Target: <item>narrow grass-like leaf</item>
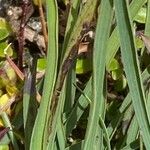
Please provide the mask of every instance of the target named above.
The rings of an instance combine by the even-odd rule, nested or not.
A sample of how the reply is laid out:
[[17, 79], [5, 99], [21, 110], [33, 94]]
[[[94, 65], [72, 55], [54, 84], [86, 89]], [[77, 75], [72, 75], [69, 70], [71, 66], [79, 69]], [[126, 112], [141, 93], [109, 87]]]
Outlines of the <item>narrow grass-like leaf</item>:
[[145, 145], [147, 149], [150, 149], [150, 143], [149, 145], [150, 137], [150, 128], [149, 119], [145, 103], [145, 97], [143, 87], [141, 80], [140, 72], [138, 63], [137, 62], [137, 56], [134, 41], [131, 26], [131, 21], [128, 13], [128, 9], [126, 1], [114, 0], [117, 23], [119, 31], [121, 46], [121, 52], [126, 75], [127, 77], [129, 87], [131, 94], [130, 93], [131, 96], [133, 105], [137, 119], [143, 138]]
[[47, 130], [47, 119], [50, 114], [49, 113], [49, 106], [51, 102], [51, 98], [53, 93], [54, 86], [56, 78], [57, 68], [58, 50], [58, 13], [57, 2], [54, 0], [50, 0], [52, 1], [47, 0], [47, 13], [48, 31], [48, 47], [47, 60], [47, 64], [45, 78], [43, 90], [42, 98], [39, 110], [37, 116], [35, 124], [33, 129], [30, 147], [30, 150], [40, 150], [45, 149], [47, 139], [44, 138], [46, 138]]
[[[119, 113], [118, 111], [117, 115], [114, 116], [113, 120], [112, 120], [107, 128], [108, 133], [109, 133], [110, 138], [111, 140], [114, 134], [117, 129], [118, 126], [120, 125], [124, 112], [128, 110], [127, 109], [131, 104], [131, 100], [130, 93], [128, 93], [128, 94], [119, 108]], [[130, 126], [133, 126], [134, 130], [133, 132], [132, 128], [131, 130], [129, 126], [129, 130], [131, 131], [128, 131], [126, 139], [126, 143], [128, 144], [132, 142], [135, 137], [134, 135], [138, 132], [135, 130], [138, 130], [137, 125], [137, 120], [133, 118], [133, 121], [132, 121]], [[144, 89], [148, 88], [147, 87], [148, 82], [149, 78], [150, 66], [148, 66], [144, 71], [142, 74], [142, 78], [144, 86]]]
[[58, 122], [57, 126], [58, 124], [57, 131], [57, 137], [59, 146], [61, 149], [65, 149], [66, 140], [64, 130], [63, 125], [61, 121], [61, 119], [60, 117]]
[[[121, 140], [118, 141], [120, 142], [117, 142], [116, 146], [115, 144], [116, 149], [120, 149], [126, 144], [126, 140], [127, 132], [128, 130], [129, 132], [129, 128], [131, 129], [133, 128], [130, 128], [132, 126], [130, 126], [134, 116], [133, 111], [132, 105], [130, 105], [130, 106], [125, 112], [123, 115], [123, 118], [121, 124], [121, 130], [123, 135], [122, 136]], [[132, 131], [132, 129], [131, 131], [130, 129], [131, 132], [130, 132], [132, 135]], [[134, 141], [136, 138], [133, 140]]]
[[[68, 117], [67, 120], [64, 121], [65, 123], [66, 136], [68, 137], [68, 136], [71, 132], [73, 128], [74, 128], [76, 124], [79, 120], [84, 111], [87, 107], [89, 103], [85, 98], [83, 95], [81, 95], [73, 108]], [[92, 95], [91, 88], [91, 79], [90, 79], [87, 84], [84, 90], [83, 89], [84, 94], [85, 92], [90, 99], [91, 97], [91, 93]]]
[[[104, 132], [104, 133], [106, 140], [107, 146], [109, 150], [111, 149], [110, 144], [109, 136], [105, 125], [104, 121], [100, 115], [99, 118], [99, 123]], [[76, 85], [75, 85], [77, 88], [82, 94], [89, 103], [91, 103], [92, 102], [90, 98]]]
[[76, 74], [74, 69], [71, 69], [68, 73], [66, 80], [66, 88], [64, 92], [66, 93], [64, 105], [64, 111], [66, 114], [71, 111], [72, 108], [74, 103], [75, 97], [76, 88], [74, 87], [73, 83], [77, 82], [76, 81]]
[[110, 141], [108, 133], [104, 122], [102, 118], [101, 117], [100, 115], [99, 118], [100, 125], [103, 130], [105, 136], [105, 140], [107, 145], [107, 149], [110, 150], [111, 150]]
[[[48, 138], [48, 143], [47, 150], [55, 150], [55, 144], [56, 134], [57, 134], [57, 138], [60, 145], [61, 144], [63, 146], [65, 146], [65, 142], [66, 140], [63, 127], [62, 126], [62, 121], [61, 116], [64, 104], [65, 96], [65, 92], [61, 92], [61, 94], [59, 98], [59, 102], [54, 116], [53, 119], [52, 125], [51, 127], [52, 129], [50, 134]], [[62, 90], [62, 91], [66, 91], [64, 90], [65, 88], [65, 83]], [[61, 137], [58, 137], [59, 133]], [[63, 139], [61, 142], [60, 139]], [[58, 135], [57, 133], [58, 132]]]
[[111, 24], [112, 16], [112, 1], [108, 0], [102, 0], [101, 3], [98, 20], [96, 31], [94, 46], [93, 61], [93, 99], [91, 104], [90, 105], [90, 110], [88, 123], [86, 133], [85, 140], [84, 144], [82, 148], [84, 150], [88, 150], [95, 149], [96, 145], [97, 147], [96, 136], [102, 136], [98, 134], [100, 133], [97, 133], [99, 125], [98, 126], [99, 119], [99, 115], [103, 116], [104, 112], [104, 103], [105, 105], [104, 98], [104, 90], [103, 92], [104, 85], [103, 87], [104, 82], [105, 66], [105, 61], [107, 41], [109, 37], [110, 28]]
[[26, 78], [25, 79], [24, 89], [23, 96], [23, 114], [24, 122], [25, 138], [26, 142], [25, 145], [26, 149], [29, 149], [30, 141], [31, 136], [33, 127], [37, 112], [38, 104], [37, 106], [36, 95], [36, 71], [37, 57], [33, 58], [35, 59], [32, 58], [31, 66], [29, 67], [31, 67]]
[[112, 139], [112, 138], [121, 122], [123, 117], [124, 112], [128, 109], [128, 106], [129, 108], [131, 104], [131, 100], [130, 95], [127, 95], [119, 109], [118, 113], [117, 113], [111, 121], [108, 127], [107, 126], [108, 135], [109, 133], [109, 138]]
[[[106, 63], [106, 68], [108, 68], [117, 51], [119, 47], [120, 43], [119, 45], [119, 39], [118, 32], [117, 28], [115, 28], [109, 39], [108, 44], [107, 50]], [[129, 9], [131, 16], [132, 20], [133, 20], [137, 13], [146, 1], [147, 0], [133, 0], [130, 5]]]
[[128, 131], [126, 137], [126, 143], [127, 145], [131, 143], [136, 140], [139, 130], [139, 128], [136, 117], [134, 116], [132, 120], [128, 129]]

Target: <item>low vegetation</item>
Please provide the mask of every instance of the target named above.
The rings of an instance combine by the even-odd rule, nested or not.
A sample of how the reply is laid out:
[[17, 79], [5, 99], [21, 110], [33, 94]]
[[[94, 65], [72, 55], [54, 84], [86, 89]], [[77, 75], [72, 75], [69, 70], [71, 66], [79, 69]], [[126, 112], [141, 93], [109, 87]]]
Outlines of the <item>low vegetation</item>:
[[21, 149], [32, 150], [107, 150], [121, 150], [150, 149], [150, 95], [149, 90], [150, 68], [150, 0], [63, 0], [13, 0], [0, 0], [0, 150], [17, 150]]

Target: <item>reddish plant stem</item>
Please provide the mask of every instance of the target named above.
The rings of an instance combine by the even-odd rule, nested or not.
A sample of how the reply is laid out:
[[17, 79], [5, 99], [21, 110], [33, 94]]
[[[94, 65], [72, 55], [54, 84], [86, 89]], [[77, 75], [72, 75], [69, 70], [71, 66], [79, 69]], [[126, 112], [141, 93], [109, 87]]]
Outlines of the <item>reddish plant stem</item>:
[[4, 55], [6, 56], [6, 59], [11, 67], [13, 68], [15, 72], [22, 81], [24, 80], [24, 75], [18, 67], [11, 59], [8, 55]]
[[10, 129], [9, 127], [4, 128], [6, 127], [1, 127], [0, 130], [0, 140], [4, 137], [5, 133], [6, 135], [7, 133]]

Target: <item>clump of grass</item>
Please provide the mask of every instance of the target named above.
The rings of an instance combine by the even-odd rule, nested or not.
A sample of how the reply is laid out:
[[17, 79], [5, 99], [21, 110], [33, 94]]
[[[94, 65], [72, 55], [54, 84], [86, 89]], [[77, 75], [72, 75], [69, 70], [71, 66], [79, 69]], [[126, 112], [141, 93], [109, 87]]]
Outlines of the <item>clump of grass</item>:
[[[97, 149], [134, 149], [143, 148], [150, 149], [150, 132], [149, 128], [150, 124], [148, 107], [149, 107], [148, 79], [149, 77], [149, 64], [142, 64], [146, 58], [143, 52], [143, 45], [137, 50], [135, 39], [137, 38], [133, 30], [138, 31], [139, 23], [137, 23], [137, 14], [140, 9], [147, 9], [147, 16], [150, 14], [150, 2], [146, 2], [142, 0], [123, 1], [117, 0], [101, 0], [101, 3], [97, 0], [88, 0], [84, 2], [79, 0], [67, 1], [46, 0], [46, 10], [47, 20], [48, 38], [46, 32], [46, 28], [44, 28], [44, 35], [47, 48], [45, 74], [39, 82], [36, 82], [36, 76], [38, 56], [34, 55], [29, 66], [26, 77], [24, 77], [23, 104], [23, 126], [20, 130], [24, 133], [23, 145], [26, 149], [35, 150], [63, 149], [68, 150], [73, 149], [86, 150]], [[81, 55], [81, 44], [91, 49], [86, 49], [86, 62], [90, 64], [88, 72], [84, 71], [84, 63], [78, 64], [82, 66], [82, 72], [80, 76], [76, 70], [76, 63], [79, 57], [84, 62], [85, 56]], [[63, 14], [68, 13], [64, 20], [66, 24], [64, 32], [60, 34], [61, 19], [60, 11], [64, 11]], [[147, 17], [145, 24], [145, 32], [149, 37], [149, 17]], [[17, 141], [13, 139], [13, 148], [18, 147]], [[3, 120], [9, 120], [7, 115], [2, 114]], [[41, 96], [40, 102], [37, 102], [37, 95]], [[134, 30], [133, 21], [138, 28]], [[14, 136], [11, 130], [11, 141]], [[92, 37], [87, 40], [87, 35]], [[60, 10], [63, 4], [64, 10]], [[40, 0], [40, 10], [42, 4]], [[94, 36], [90, 36], [91, 31]], [[146, 44], [149, 44], [149, 38]], [[22, 117], [16, 116], [17, 119]], [[12, 129], [10, 122], [8, 121], [11, 128]], [[142, 71], [139, 67], [142, 66]], [[59, 38], [63, 35], [62, 39]]]

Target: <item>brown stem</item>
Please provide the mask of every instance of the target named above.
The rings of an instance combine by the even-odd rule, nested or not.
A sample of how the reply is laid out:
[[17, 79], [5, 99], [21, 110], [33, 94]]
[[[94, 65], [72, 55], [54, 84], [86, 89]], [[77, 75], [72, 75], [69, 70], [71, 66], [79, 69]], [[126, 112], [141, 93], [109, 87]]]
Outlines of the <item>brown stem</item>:
[[48, 39], [47, 30], [45, 19], [45, 18], [42, 5], [42, 1], [40, 0], [38, 0], [38, 6], [40, 15], [40, 19], [42, 26], [42, 30], [44, 37], [46, 48], [45, 50], [47, 50]]
[[17, 66], [11, 59], [8, 55], [4, 55], [6, 56], [6, 59], [11, 67], [13, 68], [15, 72], [22, 81], [24, 80], [24, 75], [21, 71]]

